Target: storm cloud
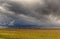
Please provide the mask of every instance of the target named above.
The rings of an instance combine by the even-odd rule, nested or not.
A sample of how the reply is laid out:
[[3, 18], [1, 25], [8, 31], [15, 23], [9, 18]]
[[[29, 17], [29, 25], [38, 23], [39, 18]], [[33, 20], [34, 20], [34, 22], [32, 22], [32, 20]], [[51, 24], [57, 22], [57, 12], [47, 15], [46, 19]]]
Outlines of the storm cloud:
[[[34, 25], [33, 27], [40, 28], [43, 27], [43, 28], [48, 28], [48, 27], [51, 27], [52, 28], [52, 27], [59, 27], [60, 26], [60, 0], [0, 0], [0, 13], [5, 15], [4, 16], [0, 16], [1, 19], [2, 19], [2, 17], [4, 18], [4, 16], [7, 16], [6, 18], [8, 18], [8, 23], [7, 23], [9, 26], [10, 27], [14, 25], [14, 26], [17, 25], [18, 28], [18, 25], [27, 25], [28, 24], [28, 25]], [[13, 19], [13, 20], [10, 21], [9, 22], [10, 18]], [[10, 24], [13, 23], [13, 25]], [[32, 26], [30, 26], [31, 28]], [[5, 21], [7, 20], [7, 19]], [[2, 23], [0, 22], [0, 23]], [[7, 16], [8, 15], [8, 16]], [[9, 17], [10, 17], [10, 18]], [[4, 22], [3, 22], [4, 23]], [[11, 25], [11, 26], [10, 25]], [[36, 25], [36, 26], [35, 26]], [[25, 26], [24, 27], [25, 27]]]

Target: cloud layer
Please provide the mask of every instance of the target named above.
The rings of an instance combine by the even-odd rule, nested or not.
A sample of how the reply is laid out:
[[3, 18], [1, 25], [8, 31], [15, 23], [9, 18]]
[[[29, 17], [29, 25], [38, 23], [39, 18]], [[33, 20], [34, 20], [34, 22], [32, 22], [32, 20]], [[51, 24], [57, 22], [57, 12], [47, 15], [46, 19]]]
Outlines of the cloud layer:
[[[4, 25], [4, 23], [6, 27], [18, 27], [18, 28], [21, 27], [25, 27], [26, 29], [26, 25], [28, 27], [43, 28], [49, 28], [56, 27], [60, 27], [60, 1], [59, 3], [60, 0], [0, 0], [0, 14], [1, 12], [0, 16], [1, 14], [0, 18], [0, 22], [1, 20], [0, 24], [2, 27], [1, 23]], [[5, 24], [5, 22], [6, 22], [6, 23]], [[18, 26], [18, 25], [19, 25], [20, 26]], [[31, 26], [28, 26], [29, 25]], [[32, 25], [33, 25], [33, 26], [32, 27]], [[4, 27], [5, 26], [3, 26], [3, 27]]]

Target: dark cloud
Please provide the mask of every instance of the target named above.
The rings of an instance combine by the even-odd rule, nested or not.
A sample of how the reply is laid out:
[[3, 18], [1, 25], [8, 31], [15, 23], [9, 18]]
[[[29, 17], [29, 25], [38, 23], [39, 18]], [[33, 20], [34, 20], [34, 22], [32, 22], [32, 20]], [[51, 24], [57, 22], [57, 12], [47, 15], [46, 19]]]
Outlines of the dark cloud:
[[[60, 3], [59, 5], [60, 1], [59, 3], [60, 0], [39, 0], [33, 1], [35, 0], [30, 0], [30, 2], [26, 0], [21, 0], [23, 1], [19, 0], [21, 1], [15, 0], [17, 1], [11, 0], [0, 0], [0, 12], [4, 14], [6, 14], [6, 16], [9, 15], [7, 16], [13, 18], [14, 21], [15, 19], [14, 25], [15, 23], [14, 27], [15, 25], [18, 26], [16, 25], [26, 24], [32, 25], [33, 24], [37, 29], [37, 27], [36, 27], [38, 25], [38, 27], [52, 27], [55, 26], [59, 25], [60, 21]], [[32, 27], [31, 25], [30, 27]], [[16, 21], [17, 20], [19, 21]], [[35, 25], [36, 23], [36, 26]], [[55, 25], [55, 24], [56, 24], [57, 25]], [[24, 26], [25, 28], [25, 25]], [[26, 25], [26, 26], [27, 26], [28, 25]], [[47, 26], [44, 26], [45, 25]], [[52, 25], [53, 26], [51, 26], [51, 25]]]

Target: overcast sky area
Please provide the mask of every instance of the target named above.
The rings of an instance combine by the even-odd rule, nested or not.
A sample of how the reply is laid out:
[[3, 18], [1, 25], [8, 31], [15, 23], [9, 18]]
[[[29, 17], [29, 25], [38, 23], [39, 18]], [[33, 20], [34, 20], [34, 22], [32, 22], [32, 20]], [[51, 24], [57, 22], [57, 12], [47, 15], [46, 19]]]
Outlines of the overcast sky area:
[[60, 0], [0, 0], [0, 28], [22, 28], [20, 27], [29, 28], [60, 28]]

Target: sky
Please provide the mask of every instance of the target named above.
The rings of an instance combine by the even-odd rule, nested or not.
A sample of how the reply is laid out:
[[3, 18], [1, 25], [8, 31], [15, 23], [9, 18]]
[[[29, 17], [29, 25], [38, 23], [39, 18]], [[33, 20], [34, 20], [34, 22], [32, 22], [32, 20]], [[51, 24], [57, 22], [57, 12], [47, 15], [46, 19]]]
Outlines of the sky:
[[0, 25], [1, 27], [0, 28], [22, 28], [20, 27], [29, 28], [59, 28], [60, 26], [60, 0], [0, 0]]

